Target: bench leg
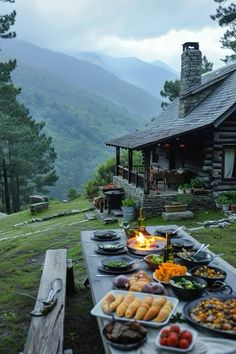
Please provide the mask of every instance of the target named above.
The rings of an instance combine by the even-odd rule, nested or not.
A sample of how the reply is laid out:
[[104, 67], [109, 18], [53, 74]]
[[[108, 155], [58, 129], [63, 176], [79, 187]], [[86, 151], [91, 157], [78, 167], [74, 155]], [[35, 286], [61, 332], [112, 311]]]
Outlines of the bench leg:
[[83, 283], [84, 286], [89, 286], [90, 285], [89, 282], [89, 280], [87, 276]]
[[75, 292], [74, 276], [73, 269], [73, 264], [71, 259], [68, 259], [67, 264], [67, 275], [66, 290], [66, 294], [69, 296], [74, 294]]

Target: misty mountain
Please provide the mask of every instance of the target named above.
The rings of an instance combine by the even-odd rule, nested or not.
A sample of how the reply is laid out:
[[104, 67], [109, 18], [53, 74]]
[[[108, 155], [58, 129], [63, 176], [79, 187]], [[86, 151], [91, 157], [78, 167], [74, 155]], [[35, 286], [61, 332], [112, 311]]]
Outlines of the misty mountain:
[[66, 81], [59, 78], [54, 75], [26, 64], [19, 60], [17, 69], [13, 72], [13, 80], [16, 85], [22, 88], [20, 99], [29, 109], [31, 114], [35, 119], [46, 122], [45, 131], [53, 138], [53, 142], [57, 153], [56, 169], [60, 178], [56, 185], [51, 191], [53, 196], [65, 198], [67, 190], [73, 186], [80, 190], [85, 181], [91, 178], [96, 166], [106, 159], [109, 155], [114, 154], [114, 150], [105, 146], [105, 141], [112, 137], [124, 134], [134, 129], [134, 127], [141, 127], [144, 123], [140, 117], [130, 114], [125, 110], [102, 98], [91, 94]]
[[178, 78], [178, 74], [161, 61], [157, 60], [153, 62], [149, 63], [136, 58], [116, 58], [101, 54], [90, 52], [82, 52], [78, 53], [73, 53], [73, 55], [80, 59], [85, 60], [96, 65], [100, 66], [111, 73], [115, 75], [119, 78], [128, 82], [148, 92], [152, 95], [160, 99], [160, 92], [163, 87], [166, 80], [174, 80]]
[[103, 69], [101, 66], [95, 65], [84, 60], [80, 60], [70, 56], [44, 49], [23, 41], [9, 40], [11, 41], [4, 41], [1, 45], [3, 54], [22, 61], [27, 64], [55, 75], [64, 80], [76, 85], [82, 89], [94, 94], [100, 96], [129, 111], [130, 113], [137, 114], [144, 117], [149, 118], [160, 112], [160, 100], [144, 90], [128, 83], [120, 79], [113, 74]]

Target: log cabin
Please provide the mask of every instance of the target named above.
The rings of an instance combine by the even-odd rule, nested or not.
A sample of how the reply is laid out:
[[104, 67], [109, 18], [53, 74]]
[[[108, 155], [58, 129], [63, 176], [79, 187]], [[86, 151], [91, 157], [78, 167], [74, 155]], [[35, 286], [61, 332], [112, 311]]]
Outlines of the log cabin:
[[[108, 141], [106, 145], [116, 147], [116, 175], [113, 182], [123, 186], [130, 196], [134, 197], [139, 194], [139, 205], [143, 203], [144, 199], [151, 194], [152, 178], [151, 180], [152, 171], [156, 169], [161, 177], [164, 173], [167, 188], [177, 189], [178, 184], [184, 183], [194, 176], [200, 179], [204, 185], [215, 196], [223, 191], [236, 190], [236, 63], [224, 66], [211, 72], [201, 75], [202, 54], [199, 48], [199, 42], [185, 42], [183, 46], [181, 59], [180, 96], [173, 101], [159, 116], [152, 119], [143, 130], [137, 130], [133, 133]], [[133, 166], [133, 154], [134, 150], [141, 151], [143, 158], [141, 166]], [[128, 149], [128, 166], [120, 166], [120, 149]], [[122, 183], [125, 179], [127, 184]]]

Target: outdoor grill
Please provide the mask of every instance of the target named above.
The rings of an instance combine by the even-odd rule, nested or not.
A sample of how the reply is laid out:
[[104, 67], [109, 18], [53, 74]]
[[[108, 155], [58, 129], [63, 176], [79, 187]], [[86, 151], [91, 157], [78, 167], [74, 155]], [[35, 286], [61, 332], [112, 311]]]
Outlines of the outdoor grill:
[[164, 249], [166, 244], [166, 240], [164, 237], [156, 236], [151, 236], [153, 235], [148, 236], [144, 235], [140, 232], [137, 236], [132, 237], [127, 240], [126, 245], [129, 252], [134, 254], [136, 255], [145, 256], [149, 254], [158, 253], [162, 252]]

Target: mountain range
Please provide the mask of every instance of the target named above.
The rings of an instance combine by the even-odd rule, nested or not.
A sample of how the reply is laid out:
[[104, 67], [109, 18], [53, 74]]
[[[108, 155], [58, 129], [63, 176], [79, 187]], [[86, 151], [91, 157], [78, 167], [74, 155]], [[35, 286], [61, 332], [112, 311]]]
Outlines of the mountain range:
[[[17, 67], [12, 76], [14, 84], [22, 89], [19, 99], [24, 103], [29, 110], [31, 115], [37, 120], [42, 120], [46, 122], [45, 129], [48, 134], [52, 136], [58, 157], [56, 167], [59, 178], [57, 185], [50, 190], [51, 196], [65, 198], [68, 188], [75, 187], [80, 191], [84, 182], [91, 178], [97, 165], [114, 152], [105, 146], [105, 141], [113, 137], [120, 136], [143, 126], [152, 117], [157, 115], [160, 111], [160, 99], [149, 91], [155, 83], [151, 84], [151, 75], [144, 80], [149, 88], [141, 87], [141, 78], [146, 76], [141, 71], [142, 67], [153, 69], [156, 74], [156, 64], [146, 64], [134, 58], [128, 58], [126, 69], [123, 64], [119, 66], [119, 59], [106, 57], [107, 62], [116, 62], [116, 71], [88, 60], [78, 58], [44, 49], [23, 41], [10, 40], [1, 42], [1, 61], [11, 58], [17, 58]], [[125, 71], [129, 77], [134, 77], [136, 71], [139, 83], [135, 86], [130, 80], [121, 77]], [[170, 68], [169, 75], [174, 75]], [[132, 63], [136, 70], [132, 71]], [[172, 77], [167, 75], [166, 80]], [[130, 76], [128, 68], [130, 66]]]

